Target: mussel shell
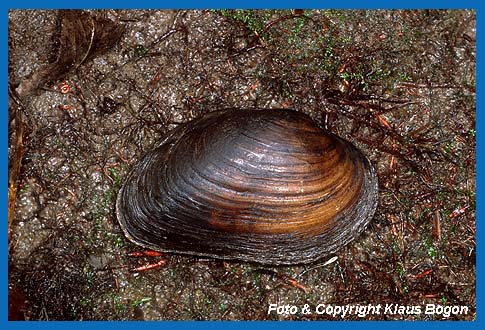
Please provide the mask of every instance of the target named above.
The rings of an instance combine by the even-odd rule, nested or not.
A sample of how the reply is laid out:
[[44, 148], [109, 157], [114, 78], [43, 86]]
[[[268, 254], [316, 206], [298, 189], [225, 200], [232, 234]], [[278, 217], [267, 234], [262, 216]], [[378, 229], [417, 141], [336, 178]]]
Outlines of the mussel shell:
[[169, 132], [155, 148], [147, 153], [133, 168], [119, 193], [116, 206], [119, 222], [127, 237], [136, 244], [155, 250], [227, 259], [235, 259], [266, 264], [294, 264], [311, 262], [338, 250], [360, 234], [373, 216], [377, 205], [377, 177], [368, 159], [352, 144], [322, 129], [305, 114], [287, 109], [238, 110], [227, 109], [209, 113]]

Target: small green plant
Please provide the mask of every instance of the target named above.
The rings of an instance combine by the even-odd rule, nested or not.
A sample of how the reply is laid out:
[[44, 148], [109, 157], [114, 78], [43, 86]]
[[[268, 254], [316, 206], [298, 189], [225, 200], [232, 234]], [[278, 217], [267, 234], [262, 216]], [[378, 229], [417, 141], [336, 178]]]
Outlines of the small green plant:
[[85, 298], [81, 298], [79, 301], [80, 306], [85, 307], [89, 305], [90, 301], [89, 299]]
[[437, 255], [436, 250], [433, 246], [429, 246], [427, 251], [428, 255], [434, 259], [434, 257], [435, 259]]
[[126, 246], [124, 238], [120, 235], [108, 232], [106, 232], [106, 234], [107, 238], [111, 240], [115, 247], [120, 249], [125, 247]]
[[150, 297], [146, 297], [142, 298], [138, 300], [136, 300], [131, 303], [131, 307], [135, 307], [140, 306], [146, 303], [151, 301], [153, 299]]
[[402, 264], [402, 263], [399, 262], [397, 265], [397, 269], [396, 269], [400, 278], [404, 278], [404, 277], [406, 273], [406, 272]]
[[123, 300], [122, 299], [117, 293], [113, 292], [108, 294], [108, 297], [111, 301], [113, 305], [113, 308], [116, 314], [118, 314], [122, 315], [127, 313], [127, 307]]
[[118, 189], [120, 186], [121, 188], [122, 180], [122, 179], [119, 173], [119, 169], [115, 167], [110, 167], [108, 170], [109, 173], [112, 180], [113, 180], [115, 189]]
[[433, 239], [432, 237], [428, 237], [424, 242], [426, 250], [427, 255], [433, 259], [437, 258], [438, 254], [438, 252], [433, 243]]
[[134, 48], [135, 55], [139, 57], [146, 55], [148, 53], [148, 49], [146, 48], [142, 45], [136, 45]]
[[406, 72], [400, 72], [397, 76], [398, 80], [402, 82], [408, 82], [412, 81], [412, 77]]
[[29, 189], [29, 185], [28, 184], [24, 184], [20, 186], [20, 193], [24, 193]]
[[456, 147], [455, 142], [453, 140], [449, 140], [451, 141], [448, 141], [444, 147], [444, 151], [448, 154], [451, 154]]

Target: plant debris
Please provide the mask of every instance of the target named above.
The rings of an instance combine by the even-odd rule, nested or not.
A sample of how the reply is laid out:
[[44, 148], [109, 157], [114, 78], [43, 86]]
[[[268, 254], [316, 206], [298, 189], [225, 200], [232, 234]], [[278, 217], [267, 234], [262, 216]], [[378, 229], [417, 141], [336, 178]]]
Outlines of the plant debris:
[[56, 59], [54, 63], [48, 65], [32, 75], [29, 79], [25, 80], [17, 87], [16, 91], [21, 98], [35, 92], [45, 84], [50, 81], [60, 80], [70, 72], [77, 69], [81, 64], [90, 59], [109, 50], [119, 39], [125, 30], [124, 26], [109, 19], [99, 16], [95, 16], [88, 12], [81, 10], [60, 10], [59, 14], [60, 28], [59, 35], [57, 39], [58, 47]]

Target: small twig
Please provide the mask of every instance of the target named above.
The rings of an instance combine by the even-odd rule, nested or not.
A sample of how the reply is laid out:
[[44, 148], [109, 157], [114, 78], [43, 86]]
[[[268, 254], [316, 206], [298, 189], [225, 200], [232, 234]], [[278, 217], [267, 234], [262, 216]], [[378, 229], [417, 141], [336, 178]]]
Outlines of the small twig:
[[15, 112], [16, 138], [15, 151], [12, 157], [14, 159], [8, 160], [12, 165], [9, 171], [8, 200], [8, 241], [10, 241], [12, 234], [12, 225], [15, 212], [15, 206], [18, 186], [19, 184], [19, 178], [24, 151], [24, 136], [25, 132], [24, 128], [23, 111], [25, 108], [17, 94], [13, 90], [9, 88], [9, 93], [14, 101], [17, 105], [17, 108]]
[[311, 288], [300, 282], [296, 279], [288, 276], [275, 271], [264, 269], [263, 269], [258, 270], [262, 273], [270, 275], [275, 277], [287, 284], [296, 288], [306, 293], [307, 293], [311, 292]]
[[437, 241], [441, 241], [442, 236], [441, 231], [441, 215], [439, 210], [435, 210], [435, 213], [433, 217], [433, 228], [432, 232], [434, 240]]

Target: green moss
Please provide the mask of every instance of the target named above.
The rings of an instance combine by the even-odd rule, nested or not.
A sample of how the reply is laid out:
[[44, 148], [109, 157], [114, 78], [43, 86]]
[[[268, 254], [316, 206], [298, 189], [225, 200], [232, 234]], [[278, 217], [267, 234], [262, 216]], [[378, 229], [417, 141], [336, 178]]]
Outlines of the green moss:
[[273, 14], [277, 12], [276, 10], [248, 10], [236, 9], [234, 10], [216, 10], [216, 12], [225, 17], [244, 24], [247, 28], [254, 33], [260, 34], [264, 28]]

